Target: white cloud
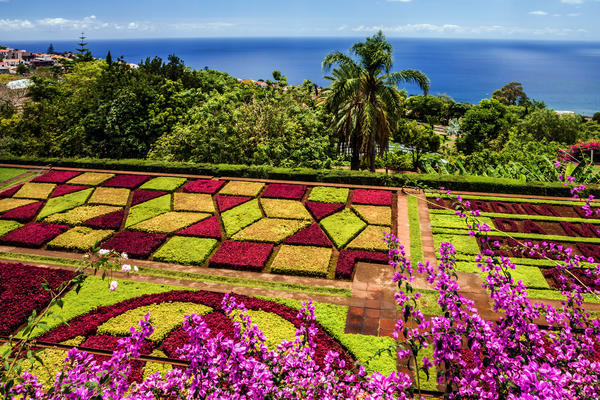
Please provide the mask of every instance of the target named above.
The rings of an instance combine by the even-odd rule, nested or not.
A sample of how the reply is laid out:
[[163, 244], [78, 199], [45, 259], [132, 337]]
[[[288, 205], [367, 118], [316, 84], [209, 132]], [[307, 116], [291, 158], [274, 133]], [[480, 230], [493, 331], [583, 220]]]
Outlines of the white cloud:
[[534, 11], [530, 11], [529, 14], [532, 15], [540, 16], [544, 16], [548, 15], [548, 13], [544, 11], [538, 10]]
[[141, 31], [140, 30], [146, 31], [154, 28], [153, 24], [135, 21], [130, 22], [124, 25], [100, 20], [94, 15], [90, 15], [79, 19], [70, 19], [59, 17], [44, 18], [31, 21], [27, 19], [0, 19], [0, 31], [8, 31], [29, 30], [36, 29], [46, 31], [93, 31], [111, 29], [120, 30], [124, 29]]
[[561, 0], [562, 3], [569, 4], [580, 4], [584, 3], [584, 0]]
[[16, 19], [0, 19], [0, 30], [5, 31], [10, 31], [19, 30], [30, 29], [34, 28], [34, 24], [28, 20]]
[[422, 24], [411, 24], [392, 26], [382, 26], [384, 25], [368, 26], [362, 25], [351, 29], [357, 32], [375, 32], [381, 30], [386, 33], [417, 34], [430, 34], [437, 35], [442, 34], [481, 35], [490, 34], [506, 36], [524, 36], [526, 35], [538, 37], [549, 36], [565, 36], [576, 32], [581, 33], [586, 33], [587, 31], [581, 29], [561, 28], [553, 28], [549, 27], [543, 28], [528, 28], [504, 26], [500, 25], [478, 26], [463, 26], [452, 24], [437, 25], [433, 24], [424, 23]]

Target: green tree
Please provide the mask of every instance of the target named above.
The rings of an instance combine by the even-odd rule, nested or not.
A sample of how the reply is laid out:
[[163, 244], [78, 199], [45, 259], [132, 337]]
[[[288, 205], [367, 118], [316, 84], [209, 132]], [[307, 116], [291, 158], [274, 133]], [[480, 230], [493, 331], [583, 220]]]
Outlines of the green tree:
[[47, 52], [49, 54], [54, 54], [55, 50], [54, 51], [54, 47], [52, 43], [50, 43], [48, 47]]
[[322, 92], [322, 101], [326, 108], [333, 116], [331, 125], [339, 135], [339, 151], [352, 153], [351, 169], [359, 169], [361, 154], [373, 172], [375, 168], [376, 155], [387, 151], [390, 134], [400, 115], [403, 97], [397, 88], [399, 84], [408, 82], [417, 84], [426, 94], [429, 88], [429, 80], [425, 74], [416, 70], [405, 70], [398, 72], [392, 72], [392, 47], [381, 31], [362, 42], [357, 42], [350, 48], [350, 56], [338, 51], [326, 56], [323, 62], [323, 69], [328, 72], [335, 66], [330, 75], [324, 78], [332, 82], [331, 86]]
[[88, 43], [84, 40], [86, 40], [86, 37], [84, 33], [82, 32], [80, 37], [79, 38], [80, 40], [78, 44], [79, 47], [75, 49], [80, 53], [81, 57], [82, 56], [87, 52], [90, 50], [86, 47]]
[[569, 144], [575, 143], [579, 134], [581, 126], [581, 118], [575, 115], [566, 114], [561, 116], [554, 111], [549, 109], [541, 109], [533, 112], [529, 114], [520, 122], [519, 126], [520, 130], [523, 135], [530, 135], [532, 139], [537, 141], [544, 140], [550, 142], [552, 141]]
[[523, 88], [521, 83], [517, 82], [512, 82], [507, 84], [500, 89], [493, 91], [492, 98], [506, 105], [514, 105], [527, 106], [530, 102]]
[[595, 122], [600, 124], [600, 112], [596, 112], [596, 114], [595, 112], [592, 118], [593, 122], [594, 120]]
[[24, 64], [18, 64], [17, 69], [16, 67], [16, 72], [21, 75], [22, 75], [26, 74], [29, 70], [28, 66]]
[[429, 126], [419, 124], [415, 121], [406, 122], [400, 129], [399, 141], [411, 149], [412, 159], [412, 164], [415, 169], [420, 168], [420, 161], [423, 154], [429, 152], [437, 152], [441, 143], [441, 139], [439, 135], [435, 134]]

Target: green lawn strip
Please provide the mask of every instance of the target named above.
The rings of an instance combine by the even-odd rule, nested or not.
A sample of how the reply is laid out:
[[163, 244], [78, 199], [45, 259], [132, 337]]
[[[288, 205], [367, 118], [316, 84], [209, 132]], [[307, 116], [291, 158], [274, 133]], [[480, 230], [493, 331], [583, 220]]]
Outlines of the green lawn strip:
[[439, 248], [441, 243], [448, 242], [454, 246], [456, 253], [469, 254], [475, 255], [480, 253], [479, 246], [475, 238], [467, 235], [445, 234], [434, 234], [433, 236], [436, 252], [436, 256], [440, 255]]
[[[600, 224], [600, 219], [584, 218], [559, 217], [551, 216], [534, 215], [514, 214], [481, 212], [481, 217], [494, 218], [502, 218], [516, 220], [528, 220], [552, 222], [561, 222], [561, 221], [573, 223], [581, 223]], [[452, 215], [459, 219], [455, 215], [455, 211], [449, 210], [443, 210], [429, 209], [430, 214], [439, 215]]]
[[154, 260], [185, 265], [203, 265], [207, 258], [217, 246], [217, 240], [204, 238], [190, 237], [174, 236], [164, 245], [152, 255]]
[[14, 195], [13, 197], [18, 198], [26, 198], [43, 200], [47, 199], [55, 188], [57, 184], [49, 183], [42, 183], [28, 182], [23, 185]]
[[90, 219], [117, 211], [121, 209], [121, 207], [102, 205], [82, 205], [84, 206], [79, 206], [65, 212], [52, 214], [44, 219], [44, 222], [57, 223], [61, 224], [76, 225], [81, 224], [81, 223]]
[[277, 253], [271, 265], [271, 272], [298, 275], [325, 277], [327, 274], [333, 249], [329, 248], [308, 246], [299, 246], [283, 245]]
[[44, 207], [36, 219], [41, 220], [46, 217], [53, 214], [63, 212], [84, 204], [94, 189], [90, 188], [62, 196], [51, 198], [47, 201]]
[[0, 220], [0, 236], [2, 236], [22, 226], [24, 225], [16, 221], [4, 220]]
[[368, 225], [358, 236], [349, 243], [347, 247], [349, 249], [354, 249], [372, 251], [384, 251], [388, 250], [388, 245], [384, 240], [385, 234], [391, 232], [391, 228], [388, 226], [372, 225]]
[[312, 218], [304, 206], [300, 201], [279, 199], [262, 198], [260, 202], [267, 217], [272, 218], [300, 219], [307, 220], [312, 220]]
[[258, 203], [258, 199], [254, 199], [224, 212], [221, 215], [222, 220], [227, 237], [229, 238], [248, 226], [262, 218], [262, 213]]
[[[278, 290], [286, 292], [303, 293], [336, 297], [351, 297], [352, 293], [350, 289], [337, 288], [270, 281], [249, 279], [225, 276], [221, 276], [198, 273], [188, 273], [151, 268], [139, 266], [139, 270], [141, 274], [151, 276], [182, 279], [193, 281], [216, 283], [244, 287], [249, 287], [272, 290]], [[5, 252], [0, 252], [0, 259], [22, 262], [32, 262], [75, 267], [80, 266], [82, 262], [77, 259], [44, 256]]]
[[219, 192], [220, 195], [226, 195], [245, 196], [256, 197], [260, 193], [263, 188], [265, 184], [261, 182], [241, 181], [229, 181]]
[[[502, 237], [511, 237], [517, 239], [554, 241], [580, 243], [600, 243], [600, 238], [577, 237], [556, 235], [545, 235], [528, 233], [514, 232], [491, 231], [489, 236]], [[433, 227], [432, 229], [434, 236], [441, 234], [459, 236], [464, 236], [469, 234], [469, 229], [457, 229]]]
[[342, 211], [329, 216], [320, 221], [321, 225], [324, 230], [332, 240], [338, 249], [343, 247], [358, 235], [367, 225], [349, 209], [344, 209]]
[[325, 187], [319, 186], [312, 189], [308, 198], [309, 201], [313, 201], [329, 203], [346, 203], [349, 193], [349, 189], [345, 188]]
[[[315, 316], [318, 323], [367, 369], [367, 373], [380, 372], [384, 374], [388, 374], [396, 370], [396, 343], [394, 339], [387, 337], [382, 337], [354, 334], [344, 334], [348, 310], [348, 306], [335, 305], [323, 303], [313, 302], [315, 309]], [[260, 297], [262, 298], [279, 303], [299, 310], [302, 306], [302, 302], [298, 300], [267, 297]]]
[[59, 235], [48, 243], [48, 248], [51, 249], [70, 250], [71, 251], [86, 252], [96, 247], [99, 243], [103, 241], [113, 234], [114, 230], [101, 230], [80, 226], [71, 229]]
[[148, 181], [142, 185], [139, 189], [151, 190], [168, 191], [173, 191], [180, 187], [187, 180], [186, 178], [172, 177], [157, 177]]
[[263, 218], [234, 235], [233, 235], [232, 239], [240, 241], [249, 241], [273, 243], [279, 243], [311, 224], [311, 222], [306, 220], [297, 220], [268, 218]]
[[[526, 265], [544, 267], [554, 267], [559, 261], [555, 261], [546, 259], [522, 258], [512, 257], [511, 262], [516, 265]], [[455, 257], [457, 261], [474, 262], [474, 256], [470, 255], [457, 253]], [[579, 265], [583, 268], [594, 268], [595, 264], [586, 263], [582, 263]]]
[[0, 184], [4, 183], [8, 180], [12, 179], [20, 175], [27, 173], [28, 171], [27, 169], [19, 168], [15, 168], [3, 167], [5, 168], [0, 168]]
[[130, 208], [127, 217], [125, 228], [126, 228], [164, 213], [170, 211], [171, 207], [171, 202], [170, 195], [167, 194], [159, 197], [136, 205]]
[[[547, 281], [538, 267], [525, 265], [516, 265], [515, 270], [510, 270], [509, 272], [514, 282], [522, 281], [528, 288], [539, 289], [550, 289]], [[476, 264], [478, 263], [456, 262], [456, 272], [475, 273], [480, 275], [482, 279], [486, 278], [488, 274], [487, 272], [483, 272]]]
[[1, 184], [0, 185], [0, 189], [3, 189], [14, 186], [31, 179], [38, 175], [39, 175], [39, 171], [32, 171], [17, 179], [13, 180], [9, 182], [5, 182]]
[[[434, 214], [430, 216], [430, 221], [432, 228], [442, 228], [463, 229], [467, 229], [466, 223], [466, 219], [457, 217], [456, 215], [446, 215]], [[487, 223], [493, 230], [494, 226], [491, 219], [486, 217], [480, 217], [476, 219], [478, 219], [479, 223]], [[472, 221], [469, 222], [472, 223]]]
[[[521, 203], [540, 204], [545, 204], [563, 206], [584, 206], [585, 201], [554, 200], [552, 199], [537, 199], [504, 197], [494, 196], [466, 195], [460, 195], [465, 200], [481, 200], [488, 201], [511, 202]], [[456, 195], [441, 195], [433, 193], [428, 193], [425, 195], [429, 198], [435, 198], [439, 197], [456, 199]], [[600, 207], [600, 204], [591, 203], [593, 207]]]
[[421, 235], [419, 214], [418, 205], [418, 198], [414, 196], [408, 196], [408, 210], [409, 226], [410, 248], [410, 252], [412, 261], [416, 262], [423, 261], [424, 258], [423, 253]]
[[[560, 291], [556, 290], [549, 290], [531, 289], [527, 288], [528, 298], [533, 299], [563, 300], [566, 300], [566, 298]], [[584, 302], [598, 304], [600, 304], [600, 298], [592, 294], [588, 293], [587, 294], [583, 294]]]
[[138, 223], [129, 227], [132, 230], [155, 233], [169, 233], [177, 231], [211, 216], [211, 214], [179, 211], [169, 211]]
[[145, 317], [146, 313], [150, 315], [150, 321], [155, 330], [148, 339], [154, 342], [162, 342], [167, 336], [171, 332], [183, 324], [185, 315], [205, 315], [214, 310], [206, 305], [186, 302], [167, 302], [165, 303], [155, 304], [144, 306], [129, 310], [107, 321], [98, 327], [97, 334], [101, 335], [122, 336], [128, 336], [131, 334], [130, 327], [135, 327], [138, 332], [140, 328], [138, 322]]

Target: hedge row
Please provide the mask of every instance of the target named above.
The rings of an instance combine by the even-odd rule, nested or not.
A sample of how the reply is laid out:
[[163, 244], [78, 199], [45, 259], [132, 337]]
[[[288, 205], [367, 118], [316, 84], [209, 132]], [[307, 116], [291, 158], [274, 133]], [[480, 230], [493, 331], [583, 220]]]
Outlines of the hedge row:
[[[519, 180], [472, 176], [425, 174], [397, 174], [373, 173], [366, 171], [332, 170], [321, 170], [305, 168], [285, 168], [266, 166], [257, 166], [199, 163], [173, 162], [150, 160], [126, 159], [121, 160], [84, 158], [74, 159], [19, 157], [1, 157], [0, 163], [26, 165], [50, 165], [59, 167], [138, 171], [202, 175], [218, 177], [239, 177], [299, 181], [321, 182], [378, 186], [412, 186], [429, 187], [435, 189], [442, 187], [453, 190], [500, 193], [529, 194], [570, 197], [569, 190], [559, 183], [523, 182]], [[592, 193], [600, 195], [600, 188], [596, 184], [592, 189]]]

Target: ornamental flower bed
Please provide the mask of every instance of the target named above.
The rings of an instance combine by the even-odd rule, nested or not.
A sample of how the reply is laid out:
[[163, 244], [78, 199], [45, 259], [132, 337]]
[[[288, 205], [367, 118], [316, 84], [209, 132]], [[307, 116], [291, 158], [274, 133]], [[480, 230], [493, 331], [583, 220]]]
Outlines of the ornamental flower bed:
[[51, 300], [50, 293], [41, 288], [42, 283], [47, 282], [54, 291], [63, 283], [71, 279], [76, 275], [72, 271], [41, 268], [13, 263], [1, 263], [0, 268], [0, 311], [0, 335], [10, 335], [17, 328], [24, 323], [34, 310], [40, 311]]
[[123, 210], [119, 210], [114, 212], [99, 216], [88, 220], [83, 222], [81, 225], [94, 228], [118, 230], [122, 223], [124, 217], [125, 211]]
[[339, 254], [335, 275], [336, 279], [343, 279], [348, 280], [352, 279], [355, 265], [358, 262], [367, 262], [383, 264], [387, 264], [388, 260], [388, 253], [382, 253], [358, 250], [341, 250]]
[[198, 193], [213, 194], [219, 191], [226, 183], [225, 181], [200, 179], [201, 180], [197, 180], [189, 182], [183, 187], [183, 192], [194, 193]]
[[220, 268], [255, 271], [258, 272], [262, 271], [274, 247], [273, 244], [267, 243], [239, 242], [237, 241], [225, 241], [209, 261], [209, 267], [214, 268]]
[[306, 204], [307, 209], [308, 209], [317, 221], [318, 221], [341, 210], [346, 206], [342, 203], [330, 203], [311, 201], [307, 201]]
[[89, 188], [89, 186], [77, 185], [62, 184], [58, 186], [57, 186], [55, 190], [52, 193], [50, 197], [52, 198], [57, 197], [76, 192]]
[[10, 210], [4, 213], [0, 217], [0, 219], [15, 220], [21, 222], [29, 222], [33, 220], [44, 203], [40, 201], [38, 202], [27, 205]]
[[391, 206], [393, 199], [393, 194], [391, 191], [381, 190], [355, 189], [353, 192], [352, 203], [355, 204], [378, 205], [379, 206]]
[[115, 250], [119, 252], [124, 252], [134, 258], [146, 258], [162, 244], [167, 237], [166, 235], [157, 233], [136, 232], [128, 231], [123, 231], [116, 234], [110, 239], [102, 244], [101, 248], [111, 250]]
[[327, 236], [323, 231], [318, 223], [314, 223], [314, 224], [289, 237], [289, 238], [284, 241], [285, 244], [290, 244], [310, 246], [328, 247], [332, 247], [333, 245], [330, 240]]
[[262, 191], [261, 197], [272, 198], [276, 198], [294, 200], [301, 200], [306, 192], [306, 185], [282, 184], [269, 184], [263, 192]]
[[177, 235], [186, 236], [194, 236], [208, 238], [221, 239], [222, 235], [218, 217], [215, 216], [195, 224], [178, 232], [177, 231]]
[[164, 191], [144, 190], [135, 190], [133, 193], [131, 205], [132, 206], [160, 197], [168, 193]]
[[101, 185], [103, 186], [114, 187], [132, 189], [136, 188], [150, 179], [150, 176], [143, 175], [127, 174], [121, 174], [113, 177], [108, 180]]
[[13, 186], [5, 190], [1, 191], [0, 192], [0, 198], [11, 197], [20, 190], [23, 185], [22, 184], [18, 184], [20, 185]]
[[233, 208], [246, 202], [252, 199], [252, 197], [246, 196], [234, 196], [216, 195], [215, 198], [219, 211], [219, 212], [223, 212]]
[[51, 183], [64, 183], [77, 176], [81, 174], [81, 172], [74, 171], [52, 170], [48, 172], [33, 179], [32, 182]]
[[36, 248], [43, 246], [47, 242], [69, 229], [69, 227], [65, 225], [61, 225], [44, 223], [29, 223], [1, 237], [0, 238], [1, 243], [25, 247]]

